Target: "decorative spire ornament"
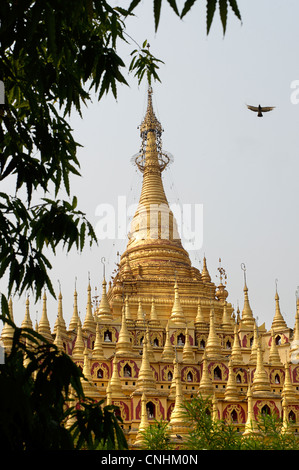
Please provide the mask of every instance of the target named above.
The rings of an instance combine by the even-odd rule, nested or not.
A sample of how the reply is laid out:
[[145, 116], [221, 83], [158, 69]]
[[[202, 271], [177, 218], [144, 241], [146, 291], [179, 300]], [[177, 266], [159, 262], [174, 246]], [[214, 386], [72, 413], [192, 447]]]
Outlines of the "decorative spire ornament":
[[220, 339], [216, 332], [215, 319], [215, 315], [213, 303], [211, 301], [210, 318], [210, 328], [205, 350], [207, 355], [209, 359], [219, 359], [219, 356], [221, 356], [222, 347], [221, 344]]
[[181, 304], [178, 290], [178, 286], [177, 279], [175, 279], [174, 291], [175, 291], [174, 303], [173, 305], [171, 314], [170, 321], [176, 325], [185, 325], [186, 321]]
[[208, 369], [208, 363], [206, 351], [204, 351], [203, 360], [203, 364], [201, 380], [200, 381], [198, 393], [202, 395], [205, 398], [213, 395], [214, 391], [214, 390], [211, 378]]
[[97, 321], [96, 328], [96, 336], [94, 345], [92, 353], [92, 358], [96, 360], [104, 360], [105, 358], [103, 349], [102, 344], [101, 332], [100, 328], [99, 321]]
[[146, 392], [150, 390], [156, 390], [156, 381], [154, 377], [153, 371], [151, 368], [149, 359], [148, 354], [147, 344], [147, 340], [146, 335], [143, 342], [143, 349], [142, 360], [138, 376], [136, 387], [136, 391]]
[[207, 265], [206, 257], [204, 255], [203, 262], [203, 268], [201, 274], [202, 279], [204, 283], [207, 283], [211, 282], [211, 277], [208, 270]]
[[253, 407], [253, 397], [251, 388], [251, 384], [249, 382], [247, 393], [247, 419], [245, 425], [245, 429], [243, 433], [244, 437], [252, 434], [259, 434], [259, 431], [257, 423], [255, 419]]
[[262, 348], [260, 344], [258, 344], [257, 349], [257, 362], [256, 369], [254, 373], [252, 385], [252, 390], [254, 394], [257, 392], [270, 392], [271, 388], [270, 385], [270, 381], [265, 369], [263, 359], [263, 353]]
[[185, 343], [183, 349], [183, 357], [182, 359], [183, 363], [193, 363], [195, 360], [195, 356], [192, 347], [190, 343], [189, 332], [188, 327], [186, 327], [185, 334]]
[[248, 294], [248, 289], [246, 281], [246, 268], [244, 262], [243, 264], [242, 262], [241, 267], [244, 273], [244, 290], [243, 288], [244, 294], [244, 306], [242, 312], [242, 320], [241, 318], [242, 327], [244, 326], [248, 327], [253, 328], [254, 324], [254, 319], [252, 311], [250, 306]]
[[46, 291], [44, 291], [43, 300], [42, 316], [38, 325], [38, 333], [41, 335], [50, 342], [54, 341], [53, 340], [51, 333], [50, 325], [47, 314], [47, 302]]
[[102, 295], [101, 300], [96, 312], [97, 316], [100, 321], [110, 321], [113, 319], [111, 311], [111, 308], [108, 300], [107, 291], [107, 283], [105, 277], [105, 258], [103, 257], [102, 256], [101, 261], [103, 265], [103, 272], [102, 291]]
[[141, 403], [141, 417], [135, 442], [134, 445], [138, 447], [144, 442], [144, 438], [142, 433], [150, 426], [148, 418], [148, 415], [146, 406], [147, 402], [145, 393], [142, 394]]
[[75, 342], [74, 347], [72, 352], [72, 356], [76, 359], [82, 359], [85, 347], [84, 341], [83, 339], [82, 328], [80, 318], [79, 318], [77, 326], [77, 333]]
[[238, 330], [238, 326], [239, 325], [235, 324], [234, 331], [234, 339], [231, 356], [230, 358], [232, 362], [232, 364], [242, 364], [243, 362], [243, 360], [241, 348], [239, 338]]
[[282, 366], [282, 362], [279, 353], [276, 343], [275, 336], [275, 334], [273, 330], [271, 330], [271, 345], [269, 353], [269, 362], [272, 366], [273, 365], [281, 367]]
[[78, 308], [77, 300], [78, 294], [77, 295], [76, 284], [75, 286], [74, 295], [73, 314], [71, 320], [69, 324], [69, 331], [71, 331], [76, 330], [78, 323], [79, 319]]
[[94, 317], [93, 318], [92, 307], [91, 292], [90, 279], [88, 283], [87, 294], [87, 298], [86, 313], [83, 325], [83, 329], [95, 332], [96, 327], [96, 323]]
[[204, 319], [204, 318], [201, 305], [201, 300], [202, 299], [198, 298], [198, 303], [197, 314], [195, 320], [195, 324], [202, 324], [206, 323]]
[[169, 326], [167, 322], [166, 329], [166, 338], [164, 348], [161, 356], [161, 360], [167, 362], [171, 361], [172, 362], [174, 358], [174, 349], [172, 344], [170, 340], [169, 330]]
[[115, 356], [113, 357], [112, 366], [112, 373], [111, 378], [109, 382], [109, 386], [110, 400], [114, 398], [120, 398], [125, 397], [125, 395], [122, 389], [122, 386], [118, 371], [118, 364], [117, 357]]
[[30, 317], [29, 305], [30, 305], [29, 299], [28, 295], [26, 301], [25, 316], [21, 325], [22, 328], [28, 328], [32, 329], [33, 327], [32, 321]]
[[[56, 333], [56, 329], [59, 322], [60, 325], [60, 329], [61, 335], [66, 335], [67, 333], [65, 321], [63, 316], [63, 312], [62, 299], [61, 286], [60, 288], [58, 298], [58, 312], [56, 320], [54, 327], [54, 333]], [[59, 286], [60, 286], [60, 282], [58, 281], [59, 282]]]
[[121, 327], [116, 345], [116, 347], [115, 352], [116, 356], [125, 356], [127, 355], [132, 356], [133, 354], [133, 350], [127, 325], [126, 318], [126, 309], [123, 305], [122, 314], [122, 320]]
[[275, 303], [275, 314], [272, 322], [271, 329], [275, 331], [276, 330], [282, 330], [287, 328], [286, 322], [285, 321], [281, 313], [279, 300], [279, 296], [277, 290], [277, 278], [276, 280], [276, 284]]

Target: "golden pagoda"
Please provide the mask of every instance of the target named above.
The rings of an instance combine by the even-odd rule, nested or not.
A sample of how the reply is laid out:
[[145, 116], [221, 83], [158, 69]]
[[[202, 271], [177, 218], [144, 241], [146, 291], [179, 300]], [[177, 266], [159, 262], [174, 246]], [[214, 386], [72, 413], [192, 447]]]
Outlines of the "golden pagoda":
[[[249, 299], [249, 293], [244, 264], [244, 306], [241, 314], [235, 313], [223, 281], [223, 267], [220, 271], [220, 283], [215, 284], [209, 272], [207, 258], [203, 256], [202, 270], [192, 266], [189, 256], [181, 241], [174, 215], [169, 206], [163, 185], [162, 175], [172, 159], [162, 146], [162, 126], [154, 112], [152, 100], [153, 91], [149, 86], [146, 114], [140, 126], [141, 148], [134, 160], [143, 177], [141, 193], [138, 206], [133, 218], [126, 248], [120, 258], [116, 274], [107, 285], [105, 274], [98, 284], [103, 286], [101, 301], [96, 305], [92, 302], [90, 279], [87, 288], [86, 314], [82, 326], [77, 304], [77, 287], [74, 296], [74, 311], [68, 330], [63, 317], [62, 294], [58, 296], [58, 313], [53, 333], [49, 331], [45, 295], [39, 331], [69, 354], [86, 375], [84, 385], [90, 396], [97, 400], [105, 398], [107, 404], [118, 405], [123, 422], [123, 428], [130, 447], [139, 446], [142, 440], [141, 431], [152, 425], [156, 419], [169, 422], [171, 433], [187, 433], [180, 411], [181, 404], [199, 394], [213, 400], [213, 415], [232, 423], [245, 434], [257, 431], [256, 421], [260, 412], [274, 412], [281, 416], [284, 412], [292, 413], [293, 427], [299, 426], [299, 301], [297, 307], [295, 330], [288, 328], [281, 314], [277, 290], [275, 296], [275, 311], [271, 330], [267, 331], [264, 325], [258, 327]], [[2, 330], [3, 344], [8, 348], [11, 341], [9, 327]], [[32, 327], [27, 299], [23, 325]], [[12, 316], [12, 301], [9, 308]]]

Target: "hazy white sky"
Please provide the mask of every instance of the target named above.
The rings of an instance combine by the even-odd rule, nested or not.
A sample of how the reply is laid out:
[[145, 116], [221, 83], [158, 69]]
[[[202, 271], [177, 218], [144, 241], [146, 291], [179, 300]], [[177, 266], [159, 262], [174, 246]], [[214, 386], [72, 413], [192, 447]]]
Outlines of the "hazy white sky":
[[[162, 174], [169, 203], [204, 204], [204, 241], [201, 250], [189, 250], [193, 265], [201, 269], [200, 261], [205, 253], [212, 280], [217, 283], [217, 270], [220, 257], [227, 274], [228, 301], [243, 310], [243, 274], [240, 265], [246, 263], [250, 303], [259, 324], [266, 322], [266, 327], [270, 328], [275, 309], [275, 279], [277, 279], [282, 313], [289, 326], [293, 327], [296, 307], [295, 293], [299, 282], [299, 255], [298, 251], [299, 229], [298, 205], [299, 145], [299, 105], [291, 103], [292, 81], [299, 80], [298, 35], [299, 1], [294, 0], [238, 0], [243, 23], [229, 10], [227, 32], [224, 38], [218, 10], [208, 37], [206, 33], [205, 2], [198, 1], [183, 21], [179, 20], [167, 4], [163, 5], [159, 30], [155, 35], [151, 0], [146, 0], [136, 9], [136, 16], [127, 23], [127, 33], [140, 44], [148, 38], [152, 53], [165, 62], [160, 69], [161, 84], [153, 84], [155, 112], [164, 127], [163, 148], [174, 156], [174, 163]], [[97, 206], [104, 203], [117, 206], [118, 196], [127, 197], [127, 204], [138, 203], [142, 178], [129, 159], [140, 149], [139, 126], [146, 110], [146, 83], [139, 88], [135, 79], [129, 76], [130, 87], [119, 86], [117, 102], [112, 96], [104, 97], [99, 104], [96, 100], [84, 110], [83, 120], [74, 115], [71, 121], [76, 139], [84, 146], [79, 150], [82, 178], [73, 178], [72, 188], [79, 201], [79, 206], [96, 226], [99, 219], [95, 214]], [[100, 259], [105, 256], [107, 281], [114, 269], [118, 251], [123, 253], [127, 240], [101, 240], [98, 247], [86, 248], [82, 255], [60, 253], [53, 261], [52, 281], [58, 293], [58, 278], [62, 287], [64, 317], [68, 325], [72, 314], [74, 284], [77, 277], [78, 302], [82, 321], [85, 317], [88, 276], [89, 272], [94, 295], [96, 285], [100, 293], [103, 267]], [[276, 109], [261, 119], [246, 108], [246, 104], [274, 105]], [[25, 313], [25, 298], [14, 302], [14, 318], [20, 325]], [[57, 313], [57, 303], [48, 296], [48, 316], [53, 327]], [[127, 46], [121, 45], [119, 53], [129, 64], [131, 50], [137, 46], [133, 43]], [[32, 300], [30, 310], [32, 321], [41, 317], [41, 303], [34, 305]]]

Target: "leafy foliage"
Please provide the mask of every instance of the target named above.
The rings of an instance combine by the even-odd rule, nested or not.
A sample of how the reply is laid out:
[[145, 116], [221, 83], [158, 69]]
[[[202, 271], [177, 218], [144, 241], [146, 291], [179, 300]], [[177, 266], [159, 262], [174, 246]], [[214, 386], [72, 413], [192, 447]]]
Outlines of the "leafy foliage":
[[[47, 342], [42, 336], [30, 329], [24, 328], [20, 330], [3, 316], [0, 319], [9, 323], [14, 329], [13, 343], [10, 354], [6, 356], [4, 364], [0, 364], [0, 449], [12, 451], [19, 450], [58, 450], [87, 449], [92, 450], [101, 445], [111, 449], [127, 449], [127, 444], [119, 423], [120, 418], [115, 415], [116, 407], [112, 405], [103, 407], [103, 401], [96, 403], [84, 395], [82, 384], [84, 377], [81, 371], [74, 363], [69, 356], [59, 351], [55, 345]], [[67, 427], [68, 422], [72, 423]]]
[[165, 63], [161, 60], [156, 58], [150, 53], [149, 45], [146, 39], [143, 44], [141, 49], [136, 49], [131, 52], [132, 60], [129, 67], [130, 72], [136, 71], [134, 75], [138, 77], [138, 83], [141, 83], [146, 74], [148, 84], [151, 85], [152, 79], [160, 81], [157, 71], [159, 68], [158, 63]]
[[275, 414], [270, 415], [266, 414], [261, 414], [257, 420], [258, 434], [243, 436], [232, 423], [225, 422], [219, 419], [215, 420], [212, 416], [212, 404], [210, 398], [203, 398], [200, 394], [189, 402], [185, 401], [183, 405], [183, 412], [186, 420], [192, 424], [189, 434], [185, 442], [184, 447], [190, 450], [198, 450], [202, 449], [213, 450], [295, 450], [299, 448], [299, 441], [292, 431], [291, 426], [287, 429], [283, 431], [281, 419]]
[[[0, 278], [7, 272], [9, 277], [7, 294], [21, 293], [32, 288], [38, 299], [44, 286], [55, 296], [49, 275], [51, 265], [46, 253], [46, 247], [54, 252], [60, 241], [68, 251], [74, 246], [81, 251], [87, 237], [90, 245], [98, 241], [91, 225], [77, 206], [77, 202], [71, 191], [71, 179], [80, 176], [80, 166], [77, 156], [78, 143], [74, 140], [72, 130], [67, 120], [73, 109], [81, 115], [82, 105], [87, 105], [93, 92], [100, 99], [110, 91], [116, 99], [118, 85], [127, 85], [124, 71], [135, 74], [139, 84], [145, 77], [150, 85], [153, 80], [159, 80], [159, 65], [163, 62], [152, 55], [146, 41], [131, 53], [132, 58], [128, 68], [117, 52], [119, 42], [129, 42], [130, 37], [126, 30], [126, 19], [134, 15], [140, 0], [132, 0], [127, 8], [120, 6], [112, 7], [106, 0], [48, 0], [44, 1], [26, 0], [19, 2], [11, 0], [1, 0], [0, 5], [0, 79], [5, 85], [5, 104], [0, 106], [0, 181], [7, 183], [0, 193]], [[241, 19], [236, 0], [219, 0], [221, 20], [225, 31], [228, 2], [237, 17]], [[190, 10], [196, 0], [186, 0], [180, 12], [176, 0], [167, 0], [168, 5], [179, 18], [183, 18]], [[207, 31], [209, 32], [214, 15], [217, 0], [207, 0]], [[153, 11], [155, 30], [159, 25], [163, 0], [153, 0]], [[67, 200], [56, 200], [63, 189]]]
[[[228, 6], [229, 4], [233, 12], [240, 21], [241, 19], [241, 15], [236, 0], [206, 0], [207, 20], [207, 35], [209, 33], [214, 16], [215, 11], [217, 3], [219, 2], [219, 11], [224, 33], [224, 35], [226, 31], [227, 19], [227, 14]], [[178, 17], [182, 19], [191, 9], [197, 0], [185, 0], [181, 13], [179, 11], [176, 0], [167, 0], [167, 2], [173, 10]], [[160, 21], [162, 4], [162, 0], [153, 0], [153, 9], [154, 17], [155, 29], [157, 32], [159, 25]], [[132, 0], [132, 1], [128, 10], [131, 13], [142, 0]]]
[[37, 299], [39, 298], [43, 286], [47, 285], [50, 292], [55, 296], [52, 284], [46, 271], [52, 267], [44, 252], [44, 248], [51, 248], [54, 253], [60, 243], [66, 246], [68, 252], [74, 244], [78, 250], [82, 250], [84, 246], [86, 231], [91, 239], [95, 239], [95, 235], [92, 227], [81, 211], [76, 210], [77, 201], [75, 196], [71, 203], [67, 201], [54, 200], [43, 198], [39, 204], [27, 208], [20, 198], [10, 196], [0, 192], [0, 215], [2, 236], [1, 241], [1, 252], [0, 277], [4, 276], [5, 270], [9, 268], [8, 290], [10, 294], [14, 286], [20, 295], [28, 288], [33, 288]]
[[286, 429], [282, 426], [282, 420], [275, 414], [260, 414], [257, 421], [258, 434], [251, 436], [250, 435], [243, 439], [242, 448], [246, 450], [299, 450], [299, 441], [297, 437], [294, 433], [290, 423], [288, 425]]
[[217, 450], [229, 449], [230, 450], [240, 449], [240, 436], [234, 426], [219, 420], [215, 421], [212, 416], [212, 404], [209, 398], [203, 398], [200, 394], [189, 402], [184, 402], [183, 407], [183, 412], [185, 419], [192, 423], [190, 427], [190, 432], [184, 446], [190, 450], [200, 449]]
[[170, 450], [174, 448], [174, 445], [171, 443], [169, 430], [167, 421], [160, 420], [160, 421], [156, 420], [151, 424], [143, 431], [141, 431], [142, 438], [142, 442], [141, 449], [160, 450]]

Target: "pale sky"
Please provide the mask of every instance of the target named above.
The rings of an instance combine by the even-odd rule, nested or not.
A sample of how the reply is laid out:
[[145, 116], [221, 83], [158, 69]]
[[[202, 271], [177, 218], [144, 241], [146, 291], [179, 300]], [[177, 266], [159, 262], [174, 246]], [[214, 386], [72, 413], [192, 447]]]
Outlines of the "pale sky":
[[[175, 161], [163, 174], [165, 190], [170, 203], [203, 204], [203, 247], [197, 250], [188, 250], [194, 266], [201, 269], [200, 261], [205, 253], [211, 278], [217, 284], [219, 257], [227, 274], [228, 301], [243, 308], [243, 274], [240, 263], [245, 263], [250, 302], [255, 317], [269, 329], [275, 312], [275, 282], [277, 278], [281, 309], [288, 326], [294, 327], [296, 304], [296, 290], [299, 285], [299, 219], [298, 215], [299, 135], [299, 104], [291, 103], [292, 83], [299, 79], [298, 36], [299, 1], [293, 0], [238, 0], [242, 20], [242, 25], [230, 9], [225, 38], [217, 11], [208, 37], [206, 33], [205, 2], [198, 1], [182, 22], [166, 3], [162, 9], [160, 27], [155, 35], [151, 0], [146, 0], [136, 9], [136, 16], [127, 23], [127, 33], [140, 44], [147, 38], [153, 54], [165, 62], [160, 69], [161, 84], [153, 84], [155, 111], [164, 128], [162, 147], [173, 155]], [[97, 206], [104, 203], [117, 207], [118, 196], [126, 197], [127, 204], [138, 203], [142, 179], [141, 175], [131, 162], [131, 158], [140, 148], [139, 126], [146, 110], [147, 84], [138, 87], [136, 79], [129, 76], [130, 87], [119, 86], [117, 102], [110, 95], [84, 109], [82, 120], [75, 114], [71, 120], [75, 137], [84, 147], [79, 150], [82, 178], [72, 178], [72, 191], [78, 198], [78, 205], [86, 214], [95, 227], [100, 218], [95, 215]], [[96, 285], [101, 294], [103, 265], [100, 258], [106, 258], [106, 278], [108, 282], [117, 261], [117, 251], [124, 252], [127, 240], [99, 240], [99, 247], [87, 248], [80, 256], [74, 251], [67, 255], [62, 252], [53, 259], [52, 282], [58, 294], [58, 278], [62, 287], [64, 319], [68, 325], [72, 315], [74, 285], [77, 277], [78, 301], [82, 322], [85, 318], [88, 277], [89, 272], [93, 294]], [[25, 313], [25, 298], [14, 301], [14, 320], [20, 325]], [[275, 106], [275, 110], [259, 118], [245, 104]], [[48, 295], [48, 315], [52, 328], [57, 314], [57, 303]], [[119, 53], [129, 64], [131, 50], [137, 46], [133, 43], [120, 47]], [[41, 317], [41, 302], [34, 306], [32, 298], [30, 311], [33, 322]]]

